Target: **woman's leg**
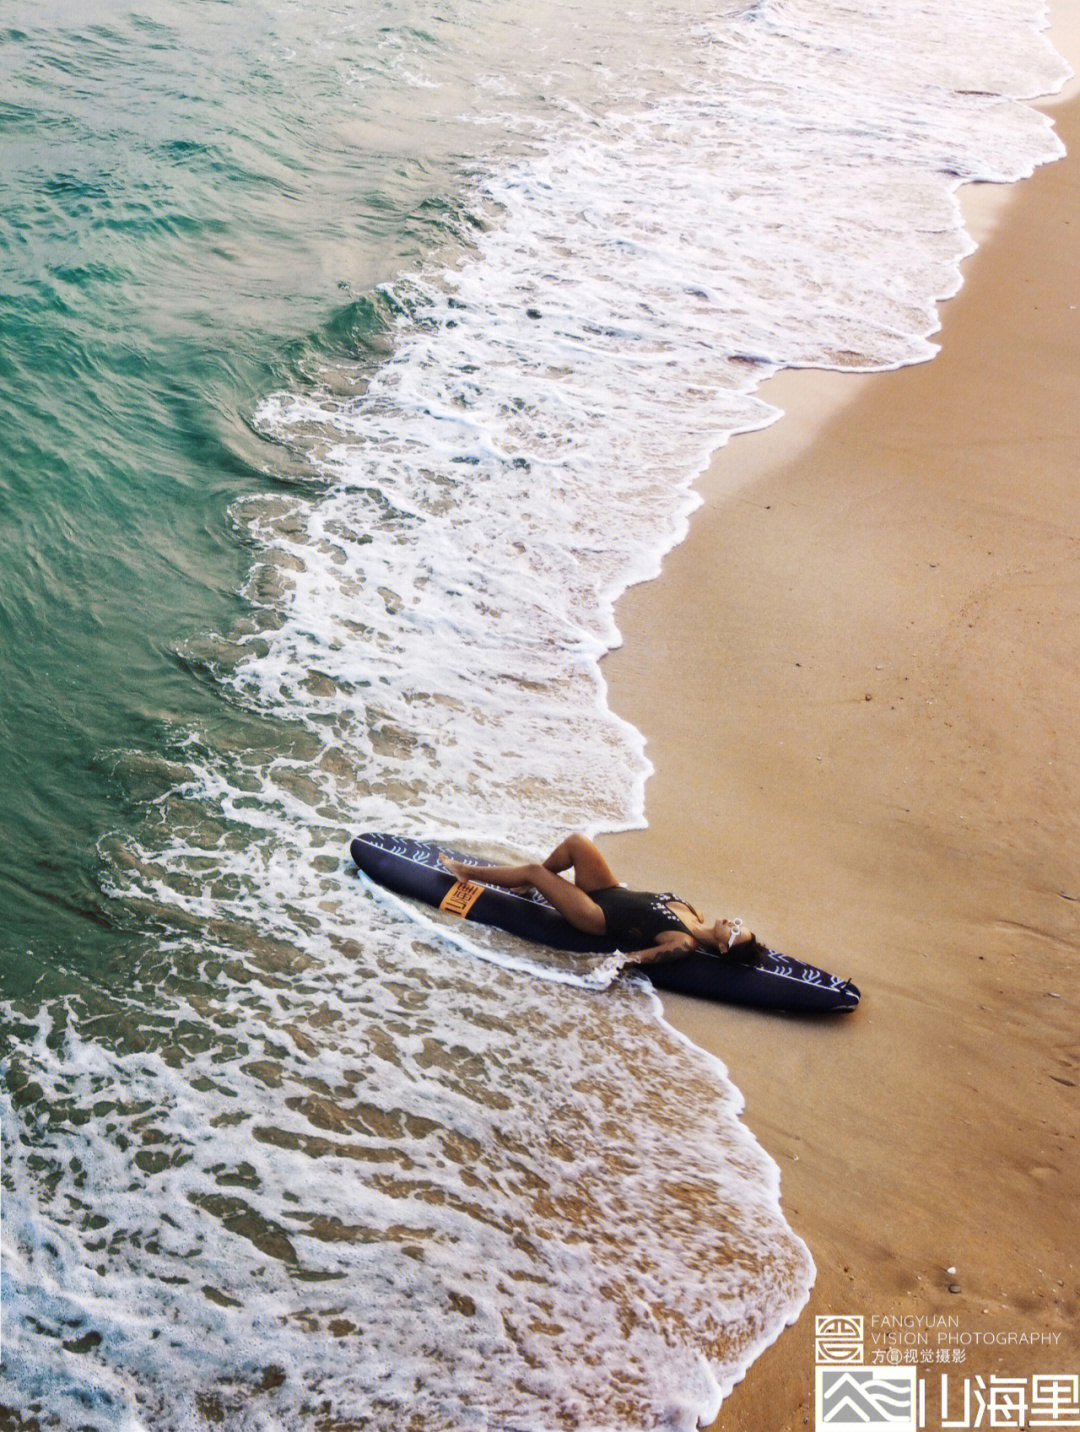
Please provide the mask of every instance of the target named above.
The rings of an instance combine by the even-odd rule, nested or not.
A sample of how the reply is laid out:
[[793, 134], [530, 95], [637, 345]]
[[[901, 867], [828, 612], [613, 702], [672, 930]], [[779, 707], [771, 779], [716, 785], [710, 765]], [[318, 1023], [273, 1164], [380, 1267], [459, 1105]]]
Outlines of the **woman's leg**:
[[581, 834], [573, 834], [560, 843], [544, 862], [544, 868], [557, 873], [573, 867], [576, 885], [587, 893], [594, 890], [606, 889], [619, 884], [607, 861], [593, 841]]
[[532, 863], [515, 866], [483, 866], [455, 860], [445, 854], [440, 856], [441, 863], [459, 880], [473, 880], [503, 888], [519, 888], [533, 885], [571, 925], [586, 933], [600, 935], [605, 933], [606, 921], [602, 910], [579, 885], [572, 884], [544, 864]]
[[533, 884], [529, 874], [536, 869], [535, 864], [525, 864], [513, 866], [488, 866], [457, 860], [441, 852], [439, 858], [441, 864], [459, 880], [473, 880], [503, 888], [518, 889], [528, 887]]

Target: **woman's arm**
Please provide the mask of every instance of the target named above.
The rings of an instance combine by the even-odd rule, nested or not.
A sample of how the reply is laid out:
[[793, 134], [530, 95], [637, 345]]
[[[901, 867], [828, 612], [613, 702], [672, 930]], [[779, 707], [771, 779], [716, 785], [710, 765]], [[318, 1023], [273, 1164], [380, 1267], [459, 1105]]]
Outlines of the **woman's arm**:
[[628, 955], [627, 962], [635, 964], [645, 964], [672, 960], [690, 954], [697, 944], [691, 934], [671, 931], [663, 934], [657, 944], [647, 949], [632, 952]]

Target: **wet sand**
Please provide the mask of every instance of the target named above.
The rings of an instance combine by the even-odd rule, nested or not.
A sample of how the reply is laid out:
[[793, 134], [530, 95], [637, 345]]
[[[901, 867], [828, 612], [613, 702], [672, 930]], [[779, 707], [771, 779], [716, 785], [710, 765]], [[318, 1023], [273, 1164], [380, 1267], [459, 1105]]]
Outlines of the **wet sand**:
[[[769, 1015], [664, 996], [667, 1018], [723, 1060], [746, 1097], [745, 1121], [779, 1165], [785, 1215], [809, 1245], [819, 1271], [808, 1308], [728, 1396], [715, 1426], [726, 1432], [771, 1432], [812, 1425], [813, 1318], [818, 1313], [863, 1314], [869, 1358], [872, 1317], [955, 1315], [963, 1332], [1060, 1334], [1057, 1345], [970, 1345], [953, 1378], [1079, 1371], [1080, 1039], [1078, 1029], [1080, 898], [1080, 101], [1052, 109], [1070, 156], [1016, 187], [992, 235], [965, 267], [965, 288], [942, 309], [941, 353], [930, 363], [870, 378], [789, 373], [761, 391], [789, 415], [772, 429], [732, 440], [700, 484], [705, 503], [658, 580], [627, 592], [616, 611], [625, 645], [604, 662], [612, 707], [645, 731], [656, 772], [647, 789], [648, 830], [606, 838], [604, 846], [629, 884], [682, 889], [716, 913], [741, 914], [771, 944], [852, 977], [864, 993], [859, 1011], [830, 1019]], [[926, 1368], [935, 1399], [941, 1365]]]

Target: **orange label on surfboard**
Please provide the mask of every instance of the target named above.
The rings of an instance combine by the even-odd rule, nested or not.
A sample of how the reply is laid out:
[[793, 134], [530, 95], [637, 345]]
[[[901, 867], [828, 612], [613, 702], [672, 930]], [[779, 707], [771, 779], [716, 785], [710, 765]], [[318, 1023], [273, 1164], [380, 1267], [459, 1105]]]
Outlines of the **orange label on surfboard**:
[[457, 881], [449, 890], [439, 905], [440, 910], [462, 917], [466, 916], [483, 892], [484, 886], [468, 881]]

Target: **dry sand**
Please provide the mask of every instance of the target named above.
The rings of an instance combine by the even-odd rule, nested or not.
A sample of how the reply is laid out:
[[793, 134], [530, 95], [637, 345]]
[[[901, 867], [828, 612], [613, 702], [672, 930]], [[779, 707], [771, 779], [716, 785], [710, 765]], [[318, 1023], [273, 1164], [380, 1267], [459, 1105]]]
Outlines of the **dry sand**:
[[[607, 838], [604, 845], [629, 883], [680, 888], [719, 913], [742, 914], [769, 943], [854, 978], [864, 997], [855, 1015], [798, 1019], [664, 997], [668, 1019], [722, 1059], [746, 1097], [745, 1121], [780, 1165], [785, 1213], [810, 1246], [819, 1271], [809, 1306], [726, 1399], [716, 1426], [726, 1432], [783, 1432], [812, 1422], [813, 1315], [852, 1313], [873, 1316], [955, 1314], [964, 1332], [1060, 1333], [1057, 1347], [972, 1347], [955, 1378], [1080, 1372], [1077, 1235], [1080, 1224], [1080, 1047], [1077, 964], [1080, 935], [1080, 252], [1080, 104], [1054, 110], [1070, 156], [1019, 187], [988, 242], [966, 265], [964, 290], [944, 308], [940, 355], [930, 363], [870, 378], [785, 374], [763, 392], [789, 413], [774, 429], [733, 440], [700, 484], [706, 502], [657, 581], [629, 591], [616, 613], [626, 644], [604, 662], [612, 707], [645, 731], [656, 773], [647, 790], [649, 830]], [[930, 1368], [932, 1404], [942, 1368]]]

